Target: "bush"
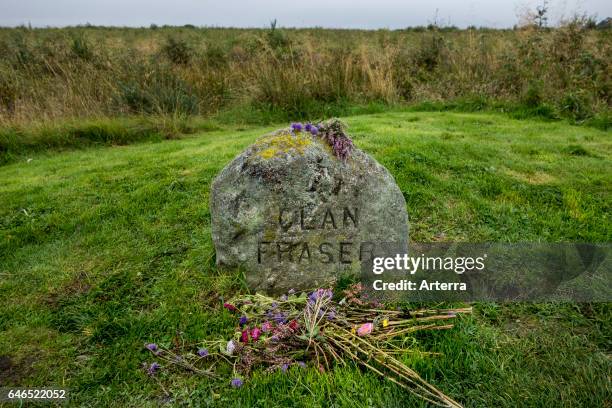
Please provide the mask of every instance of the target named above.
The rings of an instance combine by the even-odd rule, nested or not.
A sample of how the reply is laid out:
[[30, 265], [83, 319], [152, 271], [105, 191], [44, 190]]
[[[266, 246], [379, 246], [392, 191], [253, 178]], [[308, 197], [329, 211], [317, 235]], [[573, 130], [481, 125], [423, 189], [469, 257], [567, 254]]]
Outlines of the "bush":
[[162, 48], [163, 53], [171, 62], [175, 64], [182, 65], [189, 64], [193, 57], [194, 52], [188, 43], [184, 40], [173, 37], [168, 37], [165, 43]]
[[543, 100], [543, 86], [541, 81], [532, 81], [529, 85], [524, 95], [523, 100], [524, 105], [529, 108], [536, 108], [542, 104]]
[[270, 47], [274, 49], [282, 48], [286, 48], [290, 43], [288, 38], [283, 31], [277, 28], [277, 21], [275, 18], [270, 24], [270, 29], [266, 32], [267, 41]]
[[193, 115], [199, 113], [199, 100], [197, 96], [189, 85], [170, 71], [160, 71], [154, 73], [151, 77], [142, 82], [135, 80], [120, 84], [118, 97], [116, 97], [117, 109], [121, 110], [125, 105], [131, 113], [158, 114], [182, 114]]
[[94, 59], [94, 54], [91, 47], [86, 38], [82, 35], [78, 35], [73, 38], [72, 43], [71, 50], [73, 55], [78, 58], [86, 61], [90, 61]]
[[560, 104], [560, 109], [563, 114], [569, 117], [573, 120], [578, 122], [586, 120], [592, 116], [592, 112], [589, 108], [589, 101], [585, 97], [578, 94], [570, 92], [563, 97]]
[[427, 35], [422, 38], [421, 43], [416, 55], [416, 65], [428, 71], [433, 71], [441, 62], [445, 45], [444, 38], [436, 32]]

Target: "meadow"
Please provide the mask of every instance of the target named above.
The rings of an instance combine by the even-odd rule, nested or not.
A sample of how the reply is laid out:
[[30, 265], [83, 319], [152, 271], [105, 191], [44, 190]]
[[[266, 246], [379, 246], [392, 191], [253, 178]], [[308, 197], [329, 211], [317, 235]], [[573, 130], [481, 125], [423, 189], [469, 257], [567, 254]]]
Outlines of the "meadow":
[[[92, 146], [61, 151], [31, 151], [0, 168], [0, 384], [27, 386], [55, 385], [70, 388], [70, 406], [156, 406], [166, 404], [190, 406], [423, 406], [399, 387], [355, 366], [338, 367], [321, 375], [314, 367], [271, 373], [257, 371], [240, 389], [231, 388], [228, 380], [206, 380], [189, 373], [162, 368], [158, 376], [150, 379], [141, 365], [152, 360], [143, 344], [155, 341], [167, 348], [204, 339], [228, 338], [234, 330], [235, 319], [221, 304], [233, 294], [245, 291], [239, 272], [217, 271], [210, 233], [209, 193], [211, 181], [226, 163], [262, 134], [287, 123], [266, 126], [227, 123], [174, 140], [147, 140], [127, 146]], [[374, 156], [393, 174], [406, 200], [411, 222], [411, 239], [418, 242], [444, 241], [473, 242], [609, 242], [612, 235], [610, 166], [612, 143], [607, 130], [572, 125], [564, 121], [520, 120], [496, 113], [390, 111], [345, 117], [356, 145]], [[610, 402], [610, 304], [507, 304], [477, 303], [473, 315], [461, 318], [454, 329], [442, 332], [424, 332], [406, 340], [416, 348], [440, 354], [412, 353], [401, 357], [433, 384], [468, 407], [546, 407], [607, 406]]]
[[[407, 202], [413, 242], [609, 242], [612, 236], [611, 209], [610, 69], [611, 51], [610, 30], [595, 30], [588, 20], [577, 18], [556, 28], [526, 27], [504, 30], [431, 26], [396, 30], [280, 29], [273, 24], [265, 29], [176, 27], [114, 28], [88, 26], [62, 28], [0, 28], [0, 385], [67, 387], [73, 406], [156, 406], [166, 404], [190, 406], [420, 406], [424, 404], [393, 384], [351, 365], [320, 374], [315, 368], [292, 369], [286, 374], [257, 371], [239, 390], [229, 387], [229, 380], [210, 380], [164, 368], [154, 379], [141, 366], [152, 358], [142, 345], [153, 341], [165, 347], [231, 336], [236, 319], [221, 306], [232, 294], [247, 292], [239, 272], [217, 271], [210, 233], [209, 193], [212, 179], [233, 158], [262, 134], [293, 121], [343, 117], [357, 146], [371, 154], [393, 174]], [[451, 331], [422, 333], [406, 339], [416, 349], [437, 353], [404, 355], [403, 360], [451, 397], [470, 407], [559, 406], [610, 406], [612, 391], [610, 380], [610, 304], [476, 304], [473, 315], [462, 317]]]
[[145, 138], [174, 137], [202, 124], [196, 118], [236, 124], [265, 124], [372, 112], [390, 107], [420, 106], [427, 110], [500, 111], [520, 117], [560, 118], [605, 129], [610, 128], [610, 65], [611, 51], [610, 30], [597, 30], [588, 19], [576, 18], [555, 29], [528, 27], [500, 30], [473, 27], [466, 30], [434, 25], [398, 30], [279, 29], [274, 23], [267, 29], [204, 28], [190, 27], [111, 28], [90, 26], [63, 28], [0, 28], [0, 153], [4, 162], [8, 154], [31, 148], [44, 149], [88, 143], [122, 143]]

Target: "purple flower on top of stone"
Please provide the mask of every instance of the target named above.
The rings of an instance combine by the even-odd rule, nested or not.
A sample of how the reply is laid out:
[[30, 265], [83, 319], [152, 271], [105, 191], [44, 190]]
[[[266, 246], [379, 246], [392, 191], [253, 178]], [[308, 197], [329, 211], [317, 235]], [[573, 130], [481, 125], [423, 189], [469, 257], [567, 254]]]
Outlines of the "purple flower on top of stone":
[[350, 154], [353, 148], [353, 144], [351, 140], [343, 137], [339, 137], [333, 141], [332, 148], [336, 154], [340, 159], [345, 160]]
[[346, 127], [343, 123], [336, 119], [332, 119], [318, 125], [318, 131], [320, 131], [320, 137], [326, 141], [331, 146], [334, 153], [339, 159], [346, 160], [350, 155], [354, 146], [352, 141], [346, 133]]

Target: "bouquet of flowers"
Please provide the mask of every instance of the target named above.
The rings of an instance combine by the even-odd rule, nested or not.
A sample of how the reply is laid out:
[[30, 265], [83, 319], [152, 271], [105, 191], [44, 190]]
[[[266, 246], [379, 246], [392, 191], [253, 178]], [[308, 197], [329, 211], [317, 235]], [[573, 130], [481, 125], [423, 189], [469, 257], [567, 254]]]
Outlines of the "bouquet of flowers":
[[[195, 352], [179, 354], [160, 348], [154, 344], [145, 345], [149, 350], [167, 363], [181, 366], [195, 373], [208, 376], [215, 376], [215, 367], [218, 362], [224, 360], [233, 365], [234, 377], [230, 382], [233, 387], [243, 386], [243, 379], [255, 368], [262, 367], [268, 370], [286, 370], [293, 365], [304, 367], [311, 365], [321, 371], [329, 370], [336, 364], [356, 363], [435, 405], [449, 407], [460, 407], [461, 405], [427, 382], [408, 366], [398, 359], [398, 355], [416, 351], [402, 346], [402, 342], [394, 341], [421, 330], [440, 330], [452, 328], [451, 320], [461, 313], [470, 313], [472, 308], [449, 309], [391, 310], [370, 299], [360, 284], [355, 284], [344, 291], [341, 300], [335, 302], [332, 290], [321, 288], [308, 292], [298, 294], [293, 291], [276, 298], [259, 294], [239, 296], [223, 304], [225, 308], [236, 314], [237, 324], [234, 336], [230, 339], [204, 341], [192, 346]], [[152, 376], [161, 366], [153, 362], [147, 369]]]

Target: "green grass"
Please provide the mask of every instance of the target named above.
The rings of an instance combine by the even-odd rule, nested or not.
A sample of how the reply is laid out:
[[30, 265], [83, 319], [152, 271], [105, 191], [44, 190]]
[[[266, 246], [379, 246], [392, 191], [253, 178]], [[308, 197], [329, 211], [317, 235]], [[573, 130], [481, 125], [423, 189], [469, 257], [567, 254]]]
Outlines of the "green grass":
[[[124, 406], [155, 406], [167, 402], [186, 405], [247, 406], [407, 406], [421, 404], [399, 388], [355, 367], [340, 368], [321, 375], [313, 369], [292, 371], [287, 375], [257, 372], [242, 389], [232, 390], [227, 381], [210, 381], [179, 372], [162, 372], [157, 381], [148, 378], [139, 367], [152, 358], [141, 346], [150, 340], [168, 346], [177, 341], [193, 342], [206, 338], [228, 337], [233, 330], [233, 318], [220, 307], [222, 300], [241, 288], [237, 275], [216, 271], [210, 234], [209, 187], [219, 170], [260, 135], [273, 128], [234, 127], [229, 130], [211, 131], [179, 140], [151, 141], [128, 146], [96, 147], [53, 154], [37, 153], [0, 168], [0, 385], [69, 387], [73, 405]], [[356, 144], [385, 165], [394, 175], [406, 199], [411, 222], [411, 239], [420, 242], [439, 240], [479, 242], [486, 241], [609, 242], [611, 237], [612, 145], [609, 132], [555, 122], [521, 121], [495, 114], [392, 112], [346, 118]], [[610, 404], [610, 324], [612, 313], [609, 304], [565, 304], [515, 305], [477, 304], [474, 315], [463, 319], [450, 331], [419, 334], [413, 341], [418, 348], [443, 353], [435, 357], [405, 356], [405, 360], [439, 388], [468, 406], [497, 407], [534, 406], [605, 406]]]

